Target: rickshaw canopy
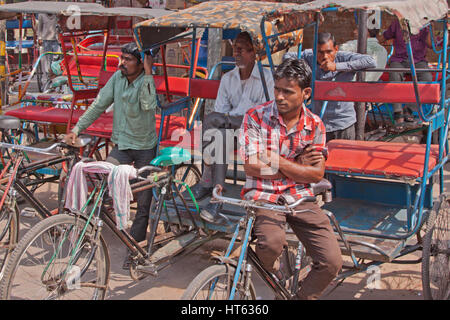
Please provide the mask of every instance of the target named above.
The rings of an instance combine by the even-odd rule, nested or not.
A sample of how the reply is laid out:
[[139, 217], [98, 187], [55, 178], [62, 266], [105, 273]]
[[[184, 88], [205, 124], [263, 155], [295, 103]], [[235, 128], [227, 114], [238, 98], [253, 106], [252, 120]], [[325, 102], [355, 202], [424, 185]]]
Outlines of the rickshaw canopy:
[[43, 1], [28, 1], [24, 2], [0, 5], [0, 19], [10, 19], [14, 18], [19, 14], [48, 14], [57, 15], [59, 19], [59, 24], [63, 30], [68, 29], [72, 31], [79, 29], [82, 30], [105, 29], [111, 27], [109, 17], [138, 17], [144, 19], [149, 19], [163, 16], [172, 12], [172, 11], [161, 9], [119, 7], [107, 8], [99, 4], [93, 3], [71, 2]]
[[209, 1], [165, 16], [144, 21], [135, 25], [135, 34], [139, 44], [144, 50], [152, 47], [180, 34], [190, 28], [206, 28], [239, 29], [247, 32], [251, 35], [255, 47], [260, 57], [265, 55], [266, 49], [261, 29], [263, 25], [264, 33], [270, 40], [268, 44], [271, 52], [274, 53], [296, 45], [302, 40], [302, 28], [316, 20], [316, 13], [328, 8], [334, 8], [341, 11], [350, 11], [361, 9], [386, 11], [397, 16], [401, 22], [407, 21], [412, 33], [416, 34], [422, 28], [431, 21], [445, 17], [448, 11], [448, 6], [446, 0], [431, 0], [427, 1], [415, 0], [317, 0], [304, 4], [282, 3], [247, 1]]

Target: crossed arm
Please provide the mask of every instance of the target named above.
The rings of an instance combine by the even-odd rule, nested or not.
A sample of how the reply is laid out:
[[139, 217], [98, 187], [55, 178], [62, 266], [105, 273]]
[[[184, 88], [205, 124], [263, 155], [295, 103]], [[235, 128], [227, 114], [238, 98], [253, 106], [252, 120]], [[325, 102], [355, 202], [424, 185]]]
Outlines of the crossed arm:
[[265, 179], [277, 179], [288, 178], [298, 183], [314, 183], [318, 182], [323, 178], [325, 167], [325, 159], [321, 152], [317, 151], [312, 146], [308, 146], [302, 154], [297, 157], [294, 161], [287, 159], [271, 151], [266, 151], [261, 154], [256, 154], [249, 157], [244, 165], [244, 169], [247, 175]]

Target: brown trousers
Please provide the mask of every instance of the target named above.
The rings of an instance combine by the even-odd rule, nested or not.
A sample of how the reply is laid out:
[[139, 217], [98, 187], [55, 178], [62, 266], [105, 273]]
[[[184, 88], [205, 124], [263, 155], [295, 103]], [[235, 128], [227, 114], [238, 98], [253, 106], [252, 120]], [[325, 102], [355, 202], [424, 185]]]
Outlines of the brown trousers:
[[343, 264], [340, 248], [328, 218], [315, 203], [304, 203], [296, 208], [296, 210], [302, 210], [309, 209], [305, 212], [297, 213], [293, 216], [289, 215], [279, 214], [274, 211], [259, 209], [256, 214], [254, 233], [257, 238], [256, 253], [265, 268], [271, 272], [276, 272], [278, 267], [273, 265], [282, 252], [284, 246], [287, 246], [285, 230], [286, 221], [307, 250], [306, 253], [312, 258], [313, 262], [312, 268], [306, 278], [302, 281], [298, 294], [299, 299], [318, 299], [322, 293], [339, 272]]

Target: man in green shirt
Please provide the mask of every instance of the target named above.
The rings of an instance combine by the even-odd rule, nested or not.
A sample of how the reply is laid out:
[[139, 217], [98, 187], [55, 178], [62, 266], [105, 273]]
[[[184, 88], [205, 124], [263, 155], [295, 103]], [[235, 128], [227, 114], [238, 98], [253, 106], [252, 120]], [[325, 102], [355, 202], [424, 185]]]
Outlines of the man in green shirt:
[[[157, 137], [155, 128], [156, 94], [155, 86], [152, 74], [152, 68], [153, 60], [151, 56], [146, 54], [143, 62], [138, 48], [135, 43], [128, 43], [122, 47], [122, 54], [120, 60], [119, 68], [100, 91], [96, 99], [82, 116], [70, 133], [66, 135], [65, 140], [73, 143], [78, 135], [92, 124], [113, 102], [114, 104], [113, 127], [111, 140], [115, 145], [105, 161], [115, 164], [132, 164], [137, 168], [148, 165], [155, 156], [156, 150]], [[148, 223], [148, 219], [152, 193], [150, 189], [137, 194], [137, 212], [130, 231], [134, 239], [139, 242], [145, 240]], [[130, 258], [128, 254], [122, 267], [126, 269], [130, 267]]]

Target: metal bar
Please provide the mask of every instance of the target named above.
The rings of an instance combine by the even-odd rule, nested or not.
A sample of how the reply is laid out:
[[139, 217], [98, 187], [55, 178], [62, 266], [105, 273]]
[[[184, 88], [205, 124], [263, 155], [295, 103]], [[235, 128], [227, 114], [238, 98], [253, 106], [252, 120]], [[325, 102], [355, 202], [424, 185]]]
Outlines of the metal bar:
[[245, 238], [241, 248], [241, 252], [239, 257], [238, 264], [236, 268], [233, 282], [232, 289], [230, 295], [229, 300], [234, 300], [234, 296], [236, 291], [236, 287], [239, 279], [243, 261], [246, 255], [249, 239], [250, 231], [252, 230], [253, 226], [253, 217], [249, 217], [247, 224], [247, 228], [245, 234]]
[[[273, 61], [271, 55], [271, 51], [269, 45], [269, 39], [266, 34], [265, 27], [265, 23], [266, 17], [264, 16], [261, 21], [260, 26], [262, 36], [264, 43], [266, 54], [272, 72], [273, 74], [274, 68]], [[258, 61], [259, 63], [261, 59], [258, 59]]]
[[263, 87], [266, 100], [266, 101], [270, 101], [270, 98], [268, 90], [267, 85], [264, 74], [264, 72], [261, 61], [259, 59], [257, 62], [259, 71], [260, 73], [261, 80]]
[[312, 73], [311, 90], [312, 88], [311, 100], [311, 104], [314, 109], [314, 105], [315, 99], [314, 101], [315, 87], [316, 78], [317, 64], [317, 56], [318, 36], [318, 31], [319, 27], [320, 17], [319, 13], [316, 13], [316, 22], [314, 25], [314, 35], [313, 54]]

